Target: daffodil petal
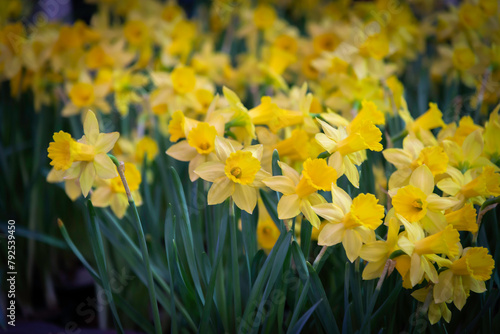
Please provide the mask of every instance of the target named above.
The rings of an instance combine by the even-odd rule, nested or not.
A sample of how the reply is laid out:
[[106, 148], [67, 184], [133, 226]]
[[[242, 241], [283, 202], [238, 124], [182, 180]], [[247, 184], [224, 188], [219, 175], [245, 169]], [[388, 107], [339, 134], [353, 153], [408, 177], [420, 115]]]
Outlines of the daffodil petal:
[[95, 145], [96, 151], [100, 153], [106, 153], [110, 151], [114, 148], [114, 146], [120, 135], [118, 132], [114, 132], [110, 133], [99, 133], [96, 140]]
[[90, 110], [89, 109], [86, 113], [86, 114], [83, 126], [84, 126], [84, 131], [85, 135], [88, 139], [90, 144], [95, 144], [97, 141], [99, 133], [99, 127], [97, 119], [94, 113]]
[[297, 216], [300, 212], [299, 205], [300, 207], [300, 201], [298, 195], [294, 194], [290, 195], [283, 195], [278, 203], [277, 208], [279, 219], [290, 219]]
[[361, 251], [362, 243], [362, 241], [359, 235], [355, 231], [351, 229], [347, 229], [345, 232], [343, 241], [342, 242], [348, 258], [351, 263], [355, 261], [358, 258]]
[[106, 207], [110, 205], [111, 197], [112, 193], [110, 187], [103, 186], [105, 187], [100, 187], [96, 189], [92, 192], [91, 197], [92, 204], [96, 207]]
[[283, 175], [290, 178], [296, 186], [298, 184], [300, 180], [300, 176], [298, 172], [287, 164], [283, 162], [278, 161], [278, 163], [282, 171]]
[[194, 172], [200, 165], [206, 162], [206, 156], [204, 155], [196, 155], [190, 162], [188, 168], [189, 175], [190, 179], [193, 183], [195, 181], [199, 178], [199, 175]]
[[432, 193], [434, 189], [434, 177], [431, 172], [429, 168], [425, 165], [420, 166], [414, 170], [410, 179], [410, 184], [416, 187], [421, 189], [427, 196]]
[[247, 185], [235, 184], [233, 196], [234, 203], [241, 209], [244, 210], [251, 215], [257, 203], [257, 189]]
[[183, 140], [171, 146], [166, 152], [166, 154], [172, 157], [177, 160], [182, 161], [190, 161], [195, 158], [198, 154], [196, 148], [190, 146], [186, 140]]
[[88, 197], [87, 196], [93, 184], [95, 177], [96, 173], [95, 168], [93, 163], [86, 163], [84, 167], [82, 165], [82, 172], [79, 179], [80, 183], [81, 190], [84, 197]]
[[327, 223], [323, 228], [320, 233], [318, 237], [318, 245], [326, 246], [330, 246], [335, 245], [341, 242], [344, 237], [345, 228], [343, 224], [339, 223]]
[[452, 282], [453, 274], [451, 270], [446, 270], [440, 274], [439, 273], [439, 278], [433, 290], [433, 294], [434, 300], [437, 303], [447, 302], [453, 295], [453, 287]]
[[348, 213], [352, 204], [352, 200], [351, 198], [344, 190], [337, 186], [333, 186], [331, 191], [332, 195], [332, 203], [336, 205], [341, 209], [344, 214]]
[[224, 164], [219, 161], [209, 161], [202, 164], [195, 169], [194, 172], [196, 174], [204, 180], [211, 182], [213, 182], [219, 178], [225, 176], [224, 168]]
[[295, 185], [292, 180], [288, 177], [284, 176], [273, 176], [262, 180], [263, 183], [270, 188], [275, 191], [277, 191], [285, 195], [289, 195], [295, 193]]
[[308, 221], [316, 228], [320, 228], [320, 220], [312, 208], [311, 204], [307, 199], [303, 199], [300, 204], [300, 210]]
[[120, 194], [115, 194], [112, 198], [110, 204], [110, 206], [115, 215], [120, 219], [124, 217], [129, 204], [128, 200], [125, 194], [119, 193]]
[[208, 193], [207, 200], [209, 205], [213, 205], [221, 203], [234, 193], [234, 183], [225, 176], [214, 182], [211, 187]]
[[69, 198], [73, 201], [75, 201], [81, 194], [81, 190], [80, 186], [77, 181], [78, 180], [73, 179], [71, 180], [67, 180], [65, 183], [65, 191]]
[[324, 204], [315, 205], [312, 207], [315, 213], [330, 222], [341, 222], [344, 216], [344, 214], [341, 209], [337, 206], [331, 203], [322, 203]]
[[117, 170], [115, 165], [112, 161], [111, 158], [104, 153], [100, 153], [102, 154], [98, 154], [94, 157], [94, 161], [93, 163], [97, 174], [100, 178], [107, 179], [113, 178], [117, 176], [118, 176]]

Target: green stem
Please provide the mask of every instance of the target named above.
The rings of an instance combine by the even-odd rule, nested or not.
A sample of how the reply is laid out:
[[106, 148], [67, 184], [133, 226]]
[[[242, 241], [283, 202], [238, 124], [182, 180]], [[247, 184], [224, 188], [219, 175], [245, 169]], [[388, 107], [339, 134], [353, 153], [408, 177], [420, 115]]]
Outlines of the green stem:
[[126, 192], [129, 203], [133, 210], [135, 218], [134, 222], [140, 246], [140, 248], [147, 275], [149, 297], [153, 314], [155, 330], [156, 334], [161, 334], [162, 332], [155, 287], [151, 267], [146, 241], [141, 221], [135, 202], [133, 198], [124, 173], [125, 169], [125, 166], [123, 162], [119, 162], [114, 156], [108, 154], [116, 166]]
[[[238, 254], [237, 237], [236, 228], [237, 220], [236, 222], [234, 203], [231, 197], [230, 200], [230, 230], [231, 250], [232, 272], [233, 279], [234, 299], [234, 305], [235, 319], [241, 319], [241, 297], [240, 282], [239, 273]], [[237, 322], [236, 327], [237, 329], [239, 325]]]

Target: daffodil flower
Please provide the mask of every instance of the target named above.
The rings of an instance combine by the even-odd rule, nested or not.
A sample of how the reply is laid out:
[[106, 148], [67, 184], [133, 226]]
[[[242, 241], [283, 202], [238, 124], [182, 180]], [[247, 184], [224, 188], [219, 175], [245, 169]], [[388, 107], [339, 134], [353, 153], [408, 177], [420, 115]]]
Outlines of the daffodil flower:
[[451, 258], [456, 257], [459, 253], [459, 242], [460, 240], [458, 231], [451, 225], [447, 225], [446, 228], [439, 232], [428, 236], [426, 236], [422, 227], [417, 223], [411, 223], [402, 216], [397, 214], [398, 219], [404, 224], [406, 234], [401, 236], [398, 241], [398, 245], [402, 251], [411, 257], [410, 276], [410, 281], [412, 287], [421, 282], [425, 273], [431, 282], [438, 283], [438, 274], [432, 262], [439, 261], [440, 257], [436, 254], [443, 254]]
[[[430, 324], [432, 325], [438, 322], [442, 317], [448, 324], [451, 320], [452, 314], [447, 305], [448, 302], [436, 302], [433, 297], [429, 306], [427, 314]], [[428, 293], [433, 293], [430, 291], [431, 285], [426, 287], [422, 288], [415, 291], [411, 294], [414, 298], [423, 303], [427, 300]]]
[[409, 185], [398, 189], [392, 189], [388, 192], [392, 197], [392, 203], [396, 213], [401, 215], [410, 222], [421, 222], [427, 231], [434, 232], [441, 230], [447, 225], [442, 211], [451, 208], [459, 203], [459, 199], [452, 197], [442, 197], [433, 193], [434, 187], [434, 177], [429, 169], [425, 164], [414, 170], [410, 178]]
[[52, 160], [50, 164], [57, 170], [65, 170], [64, 179], [79, 179], [80, 187], [85, 198], [88, 194], [94, 181], [96, 175], [104, 179], [114, 178], [118, 175], [115, 166], [107, 154], [114, 146], [119, 136], [119, 132], [107, 133], [100, 133], [98, 123], [95, 115], [92, 111], [88, 111], [85, 118], [84, 125], [84, 135], [80, 140], [76, 141], [69, 134], [62, 131], [53, 135], [54, 142], [49, 143], [48, 153], [48, 157]]
[[457, 257], [454, 261], [446, 260], [439, 265], [450, 269], [444, 271], [439, 274], [439, 280], [436, 284], [433, 290], [433, 296], [436, 303], [446, 302], [452, 300], [456, 307], [461, 310], [465, 304], [470, 291], [481, 293], [487, 290], [484, 282], [490, 279], [495, 264], [493, 259], [486, 248], [480, 247], [464, 248], [461, 258]]
[[500, 196], [500, 174], [495, 172], [494, 168], [489, 166], [483, 167], [483, 171], [473, 170], [467, 170], [463, 175], [458, 169], [448, 166], [447, 173], [450, 177], [443, 179], [437, 183], [437, 187], [450, 196], [454, 196], [460, 201], [452, 208], [458, 209], [468, 202], [475, 204], [480, 205], [490, 196]]
[[361, 121], [348, 133], [345, 127], [340, 127], [337, 130], [327, 123], [319, 120], [324, 132], [316, 134], [316, 139], [321, 146], [330, 153], [333, 153], [328, 160], [328, 164], [336, 169], [339, 177], [345, 173], [351, 183], [357, 188], [359, 188], [359, 173], [356, 166], [359, 166], [363, 161], [365, 157], [362, 153], [367, 149], [375, 151], [380, 151], [384, 148], [380, 142], [382, 139], [382, 132], [370, 121]]
[[301, 112], [282, 109], [277, 106], [276, 103], [272, 102], [271, 97], [267, 96], [263, 96], [261, 99], [261, 104], [248, 111], [248, 113], [254, 125], [267, 125], [272, 132], [275, 133], [280, 129], [286, 127], [299, 124], [303, 122], [303, 116]]
[[442, 119], [443, 115], [435, 103], [429, 103], [429, 109], [423, 114], [416, 119], [411, 116], [405, 101], [403, 100], [403, 108], [398, 112], [406, 124], [406, 130], [411, 134], [413, 134], [419, 139], [427, 145], [436, 145], [436, 140], [434, 136], [430, 130], [441, 127], [446, 126]]
[[468, 135], [460, 147], [455, 141], [445, 140], [442, 143], [446, 152], [450, 159], [449, 165], [460, 170], [465, 171], [469, 169], [478, 168], [485, 166], [493, 167], [497, 171], [500, 169], [487, 158], [482, 156], [484, 144], [482, 129], [478, 129]]
[[319, 228], [320, 224], [320, 220], [312, 208], [315, 205], [327, 202], [321, 195], [317, 193], [318, 190], [329, 191], [337, 179], [337, 172], [331, 167], [329, 167], [324, 159], [312, 159], [308, 158], [303, 164], [303, 168], [302, 175], [285, 163], [279, 162], [283, 175], [270, 177], [262, 181], [270, 188], [283, 194], [277, 206], [278, 215], [280, 219], [291, 219], [302, 213], [306, 218], [314, 227]]
[[352, 263], [359, 257], [363, 244], [375, 241], [375, 235], [374, 231], [382, 222], [384, 215], [384, 207], [378, 204], [378, 201], [373, 194], [361, 194], [353, 199], [343, 190], [337, 186], [333, 186], [331, 191], [332, 193], [332, 203], [325, 203], [313, 206], [314, 212], [320, 216], [326, 219], [329, 223], [324, 226], [319, 235], [318, 240], [318, 245], [330, 246], [335, 245], [341, 242], [346, 252], [348, 258]]
[[391, 217], [388, 221], [388, 231], [386, 240], [378, 240], [366, 243], [363, 245], [359, 254], [361, 258], [368, 262], [363, 271], [362, 276], [363, 280], [371, 280], [380, 277], [384, 269], [385, 265], [391, 254], [399, 248], [397, 244], [400, 224], [396, 218], [397, 217]]
[[180, 161], [189, 161], [189, 174], [191, 181], [195, 181], [199, 176], [194, 172], [197, 167], [206, 162], [209, 161], [217, 160], [215, 153], [215, 140], [217, 136], [223, 136], [224, 132], [224, 119], [221, 117], [215, 117], [212, 121], [206, 122], [200, 122], [196, 124], [196, 126], [191, 127], [186, 136], [186, 140], [178, 142], [170, 147], [165, 153]]
[[[129, 205], [128, 198], [120, 176], [117, 176], [111, 179], [97, 179], [96, 183], [97, 187], [91, 194], [91, 198], [92, 204], [96, 207], [105, 207], [110, 206], [115, 215], [119, 218], [123, 218]], [[138, 206], [142, 204], [142, 198], [139, 191], [139, 187], [142, 180], [141, 174], [137, 168], [133, 163], [125, 163], [125, 171], [124, 173], [135, 203]]]
[[231, 196], [238, 207], [243, 210], [252, 213], [257, 203], [258, 193], [258, 189], [264, 186], [262, 180], [271, 175], [262, 169], [260, 162], [262, 157], [263, 149], [262, 145], [250, 146], [240, 150], [241, 144], [231, 141], [219, 136], [215, 138], [215, 150], [218, 161], [209, 161], [202, 164], [193, 172], [205, 180], [213, 183], [208, 193], [208, 204], [213, 205], [221, 203]]
[[389, 189], [402, 187], [408, 184], [413, 171], [422, 165], [426, 165], [434, 176], [435, 177], [446, 172], [449, 160], [447, 155], [441, 146], [434, 146], [424, 147], [424, 144], [413, 135], [409, 134], [403, 141], [403, 149], [393, 148], [387, 148], [382, 152], [385, 158], [397, 168], [397, 170], [391, 174], [389, 181]]

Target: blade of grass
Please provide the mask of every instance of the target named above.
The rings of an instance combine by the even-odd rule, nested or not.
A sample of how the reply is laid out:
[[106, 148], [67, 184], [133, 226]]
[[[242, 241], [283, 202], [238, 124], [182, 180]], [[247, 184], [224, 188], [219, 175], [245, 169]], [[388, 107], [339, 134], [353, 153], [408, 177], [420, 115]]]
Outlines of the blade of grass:
[[229, 225], [230, 232], [231, 250], [231, 265], [233, 282], [234, 302], [234, 316], [236, 321], [235, 328], [239, 327], [238, 326], [238, 321], [241, 317], [241, 290], [240, 285], [239, 264], [239, 260], [237, 238], [237, 222], [235, 216], [235, 205], [233, 202], [232, 198], [230, 198], [229, 210], [230, 214]]
[[300, 334], [304, 326], [318, 306], [319, 306], [322, 301], [323, 300], [319, 300], [310, 308], [306, 311], [294, 326], [289, 332], [291, 334]]
[[[173, 214], [171, 206], [170, 205], [167, 209], [164, 232], [164, 237], [168, 268], [170, 286], [172, 287], [172, 291], [173, 293], [174, 281], [174, 252], [173, 247], [172, 240], [175, 240], [175, 217]], [[170, 314], [171, 322], [171, 333], [178, 333], [178, 326], [177, 321], [178, 321], [176, 313], [175, 300], [174, 298], [170, 298], [171, 300], [171, 310]]]

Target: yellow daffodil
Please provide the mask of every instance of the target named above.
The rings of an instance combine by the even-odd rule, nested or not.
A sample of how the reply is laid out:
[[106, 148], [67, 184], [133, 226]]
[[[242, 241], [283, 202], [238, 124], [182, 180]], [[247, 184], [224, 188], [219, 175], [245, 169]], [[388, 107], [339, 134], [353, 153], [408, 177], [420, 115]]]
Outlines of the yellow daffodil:
[[402, 216], [410, 222], [422, 222], [426, 229], [432, 230], [436, 228], [440, 231], [444, 226], [439, 221], [446, 224], [442, 215], [442, 211], [450, 208], [457, 204], [459, 200], [452, 197], [441, 197], [433, 193], [434, 187], [434, 177], [429, 169], [426, 165], [422, 165], [413, 171], [408, 185], [398, 189], [391, 189], [389, 193], [392, 197], [392, 203], [396, 213]]
[[[442, 317], [448, 324], [451, 320], [452, 314], [447, 305], [447, 302], [443, 302], [437, 303], [433, 297], [429, 306], [427, 314], [430, 324], [433, 325], [439, 321]], [[428, 286], [415, 291], [411, 295], [420, 302], [424, 303], [427, 299], [428, 294], [431, 293], [430, 286]]]
[[194, 70], [189, 67], [178, 67], [172, 71], [171, 76], [172, 83], [175, 91], [179, 94], [185, 94], [193, 91], [195, 87], [196, 83], [196, 79]]
[[424, 147], [424, 144], [413, 135], [407, 135], [403, 141], [403, 149], [393, 148], [386, 149], [382, 152], [387, 161], [393, 164], [398, 169], [391, 176], [389, 180], [389, 189], [398, 188], [407, 185], [413, 171], [417, 168], [423, 165], [427, 166], [433, 175], [435, 177], [446, 172], [449, 159], [443, 148], [440, 146], [434, 146]]
[[329, 222], [322, 230], [319, 235], [318, 240], [319, 245], [331, 246], [342, 242], [344, 248], [349, 261], [354, 262], [360, 255], [363, 243], [369, 243], [375, 241], [375, 235], [374, 231], [382, 222], [384, 215], [384, 207], [378, 204], [378, 201], [373, 194], [361, 194], [353, 199], [343, 190], [336, 186], [332, 186], [332, 203], [326, 203], [313, 206], [314, 212], [325, 219]]
[[48, 155], [51, 160], [51, 164], [57, 170], [65, 170], [65, 179], [74, 179], [78, 178], [83, 195], [86, 197], [90, 191], [96, 175], [104, 179], [112, 178], [117, 176], [116, 167], [106, 153], [112, 149], [119, 136], [119, 132], [107, 133], [100, 133], [98, 123], [95, 115], [92, 111], [88, 111], [84, 123], [84, 131], [85, 135], [78, 141], [73, 140], [70, 135], [62, 131], [53, 135], [54, 142], [49, 143]]
[[444, 140], [442, 143], [450, 160], [449, 165], [463, 171], [470, 169], [486, 166], [492, 166], [496, 171], [500, 169], [484, 156], [482, 156], [484, 144], [482, 133], [481, 135], [482, 130], [478, 129], [468, 135], [460, 147], [455, 141], [449, 140]]
[[449, 269], [439, 273], [439, 280], [436, 284], [433, 290], [433, 296], [436, 303], [446, 302], [452, 300], [456, 307], [461, 310], [465, 304], [470, 291], [481, 293], [486, 291], [485, 281], [490, 279], [494, 265], [494, 261], [491, 255], [488, 253], [488, 249], [481, 247], [474, 247], [470, 248], [465, 248], [460, 258], [457, 257], [453, 262], [448, 260], [442, 264]]
[[265, 96], [261, 98], [261, 104], [258, 106], [248, 111], [253, 124], [258, 125], [267, 125], [272, 132], [275, 133], [280, 129], [286, 127], [299, 124], [303, 122], [303, 116], [301, 112], [281, 109], [275, 103], [274, 104], [269, 96]]
[[280, 231], [270, 216], [260, 198], [258, 202], [259, 215], [257, 227], [257, 241], [260, 247], [264, 249], [268, 253], [273, 247], [280, 235]]
[[258, 188], [263, 187], [262, 180], [271, 175], [261, 169], [260, 161], [263, 149], [262, 145], [251, 146], [240, 150], [240, 145], [234, 142], [221, 137], [217, 136], [215, 140], [215, 150], [218, 161], [210, 161], [202, 164], [193, 172], [206, 181], [213, 182], [208, 193], [208, 204], [212, 205], [221, 203], [231, 196], [238, 207], [243, 210], [252, 213], [257, 203], [258, 193]]
[[451, 258], [456, 257], [459, 253], [459, 232], [451, 225], [447, 225], [445, 229], [432, 235], [426, 236], [421, 226], [417, 223], [412, 223], [407, 220], [402, 215], [396, 215], [405, 227], [405, 235], [401, 236], [398, 241], [398, 245], [407, 255], [411, 257], [410, 278], [411, 286], [414, 286], [422, 281], [425, 273], [431, 282], [438, 283], [438, 275], [436, 270], [432, 263], [441, 259], [436, 254], [443, 254]]
[[447, 210], [450, 212], [445, 213], [445, 218], [448, 224], [454, 225], [452, 226], [459, 231], [468, 231], [474, 233], [478, 232], [478, 225], [476, 220], [477, 216], [476, 210], [471, 203], [466, 203], [463, 207], [457, 210]]
[[167, 154], [180, 161], [189, 161], [189, 173], [191, 181], [195, 181], [199, 176], [194, 172], [197, 167], [206, 162], [209, 161], [217, 160], [215, 153], [215, 140], [217, 136], [222, 136], [224, 133], [224, 121], [221, 117], [217, 117], [209, 122], [200, 122], [187, 133], [186, 140], [178, 142], [170, 147], [166, 152]]
[[336, 169], [340, 177], [345, 173], [350, 182], [357, 188], [359, 187], [359, 173], [356, 166], [361, 164], [364, 159], [362, 152], [367, 149], [375, 151], [380, 151], [384, 148], [381, 143], [382, 137], [381, 131], [370, 121], [361, 121], [349, 134], [344, 127], [334, 128], [327, 123], [319, 120], [324, 132], [316, 134], [316, 139], [321, 146], [330, 153], [334, 153], [329, 158], [328, 164]]
[[429, 109], [423, 114], [414, 120], [410, 114], [408, 110], [405, 101], [403, 108], [398, 112], [403, 119], [406, 124], [406, 129], [410, 134], [414, 134], [417, 138], [421, 140], [427, 145], [435, 145], [436, 141], [433, 135], [430, 130], [441, 127], [446, 126], [442, 119], [442, 114], [438, 107], [436, 103], [429, 103]]
[[143, 162], [145, 157], [148, 162], [150, 162], [154, 160], [158, 154], [159, 150], [158, 145], [155, 140], [148, 136], [144, 136], [136, 143], [135, 150], [135, 160], [140, 164]]
[[[96, 183], [98, 187], [92, 192], [91, 197], [92, 204], [96, 207], [105, 207], [110, 206], [115, 215], [120, 219], [124, 217], [127, 208], [129, 204], [125, 189], [119, 175], [111, 179], [98, 179]], [[124, 173], [135, 203], [138, 206], [142, 204], [142, 199], [140, 195], [139, 188], [142, 180], [140, 172], [134, 164], [130, 163], [125, 163], [125, 171]]]
[[500, 119], [499, 114], [500, 104], [491, 112], [489, 119], [485, 124], [484, 139], [484, 149], [483, 151], [486, 157], [490, 159], [494, 163], [499, 165], [500, 159]]
[[500, 174], [496, 172], [494, 168], [489, 166], [483, 167], [482, 171], [478, 170], [468, 170], [463, 174], [458, 170], [450, 166], [447, 171], [447, 173], [450, 177], [443, 179], [437, 183], [437, 187], [450, 196], [454, 196], [460, 201], [453, 209], [458, 209], [468, 202], [479, 205], [483, 203], [488, 196], [500, 196]]
[[308, 158], [303, 164], [303, 170], [301, 175], [286, 163], [278, 162], [284, 175], [280, 176], [274, 176], [263, 180], [264, 184], [270, 188], [283, 194], [277, 206], [278, 215], [280, 219], [291, 219], [302, 213], [306, 218], [314, 227], [319, 228], [320, 224], [320, 220], [314, 212], [312, 206], [325, 202], [325, 200], [321, 195], [317, 193], [318, 190], [329, 191], [337, 179], [337, 172], [331, 167], [329, 167], [324, 159], [312, 159]]
[[384, 269], [386, 263], [392, 253], [398, 249], [397, 244], [400, 224], [395, 217], [391, 217], [388, 221], [388, 231], [386, 240], [380, 240], [369, 242], [363, 245], [359, 254], [362, 259], [368, 262], [363, 271], [362, 276], [364, 280], [368, 280], [380, 277]]

